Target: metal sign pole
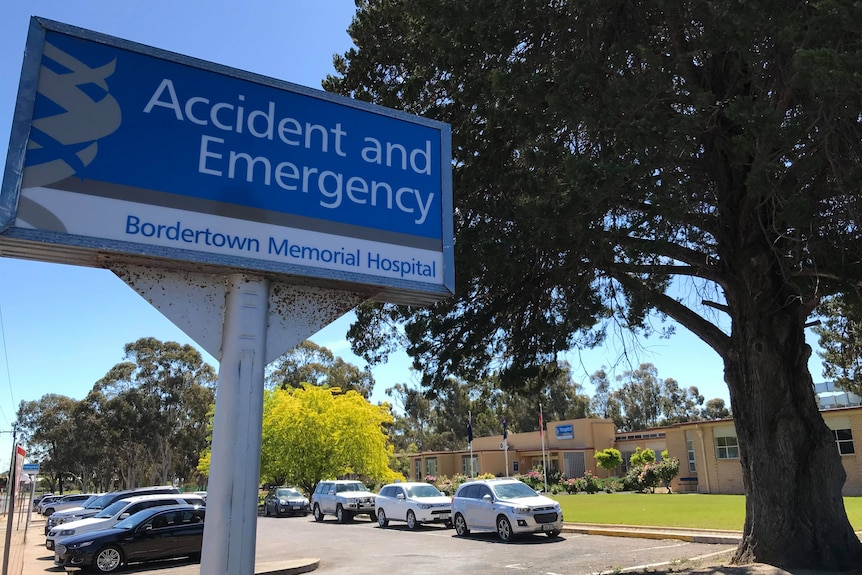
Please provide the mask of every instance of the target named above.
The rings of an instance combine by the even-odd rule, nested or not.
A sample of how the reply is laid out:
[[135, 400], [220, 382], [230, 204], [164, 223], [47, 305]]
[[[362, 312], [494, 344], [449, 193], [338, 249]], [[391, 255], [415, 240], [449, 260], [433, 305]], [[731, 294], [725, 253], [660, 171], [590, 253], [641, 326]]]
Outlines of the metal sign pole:
[[236, 575], [254, 575], [254, 566], [259, 479], [266, 339], [268, 316], [269, 284], [267, 280], [234, 274], [228, 280], [214, 425], [207, 512], [200, 570], [201, 574], [222, 573]]

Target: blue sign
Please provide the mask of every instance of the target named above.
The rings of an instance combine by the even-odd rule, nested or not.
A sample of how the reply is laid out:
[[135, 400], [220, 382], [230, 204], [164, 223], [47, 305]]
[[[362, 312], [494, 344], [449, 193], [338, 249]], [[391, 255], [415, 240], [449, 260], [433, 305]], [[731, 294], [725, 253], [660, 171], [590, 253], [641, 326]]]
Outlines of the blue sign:
[[316, 278], [323, 286], [344, 281], [387, 288], [395, 302], [435, 301], [454, 292], [450, 127], [446, 124], [36, 18], [32, 20], [0, 203], [0, 247], [9, 240], [41, 242], [47, 246], [44, 258], [55, 260], [71, 246], [91, 254], [95, 266], [100, 253], [140, 255]]
[[561, 440], [570, 439], [574, 438], [573, 428], [573, 424], [567, 424], [563, 425], [556, 425], [556, 439]]

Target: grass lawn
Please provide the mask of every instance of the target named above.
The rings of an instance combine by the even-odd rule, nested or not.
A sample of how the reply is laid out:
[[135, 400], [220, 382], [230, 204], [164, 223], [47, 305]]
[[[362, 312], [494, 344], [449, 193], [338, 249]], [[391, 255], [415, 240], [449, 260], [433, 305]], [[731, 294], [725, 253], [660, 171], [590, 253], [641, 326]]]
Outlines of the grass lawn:
[[[728, 530], [742, 530], [745, 516], [745, 497], [740, 495], [670, 494], [663, 493], [651, 494], [622, 492], [616, 493], [578, 494], [574, 495], [560, 494], [552, 497], [561, 504], [565, 521], [580, 523], [615, 524], [679, 527]], [[862, 497], [845, 497], [844, 502], [849, 521], [855, 530], [862, 530]]]

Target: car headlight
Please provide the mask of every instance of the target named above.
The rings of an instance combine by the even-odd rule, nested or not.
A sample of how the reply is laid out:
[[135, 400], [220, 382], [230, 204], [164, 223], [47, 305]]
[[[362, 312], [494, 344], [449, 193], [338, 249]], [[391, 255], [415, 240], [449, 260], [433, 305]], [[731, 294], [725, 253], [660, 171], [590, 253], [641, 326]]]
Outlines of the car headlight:
[[425, 510], [431, 508], [431, 506], [430, 504], [426, 504], [422, 503], [417, 505], [418, 508], [421, 509]]
[[75, 529], [63, 529], [65, 530], [60, 530], [57, 536], [61, 537], [70, 536], [75, 534]]
[[512, 509], [515, 513], [522, 514], [526, 514], [530, 512], [532, 510], [528, 507], [516, 507]]
[[71, 544], [70, 545], [66, 545], [67, 549], [77, 549], [85, 547], [92, 545], [94, 541], [93, 540], [90, 540], [79, 543]]
[[288, 505], [289, 503], [290, 502], [286, 499], [280, 499], [279, 502], [282, 505]]

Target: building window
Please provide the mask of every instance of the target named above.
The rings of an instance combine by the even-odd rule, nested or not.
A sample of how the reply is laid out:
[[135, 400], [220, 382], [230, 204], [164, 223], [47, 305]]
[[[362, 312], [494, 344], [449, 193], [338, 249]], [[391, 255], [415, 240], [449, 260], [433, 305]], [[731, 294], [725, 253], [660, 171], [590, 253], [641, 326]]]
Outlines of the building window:
[[417, 481], [422, 481], [423, 477], [421, 472], [422, 468], [422, 461], [418, 457], [415, 461], [414, 472], [415, 473], [414, 478]]
[[430, 476], [437, 477], [437, 457], [430, 457], [426, 459], [426, 476]]
[[737, 437], [733, 436], [719, 436], [715, 438], [716, 450], [716, 457], [719, 459], [739, 459], [739, 453]]
[[832, 430], [834, 436], [838, 447], [839, 453], [842, 455], [847, 455], [855, 453], [851, 429], [840, 429], [838, 430]]
[[[468, 477], [474, 477], [478, 472], [478, 458], [477, 454], [472, 456], [462, 456], [462, 474]], [[472, 460], [472, 466], [470, 465]]]
[[694, 440], [686, 440], [686, 446], [688, 463], [689, 473], [697, 473], [695, 457]]

